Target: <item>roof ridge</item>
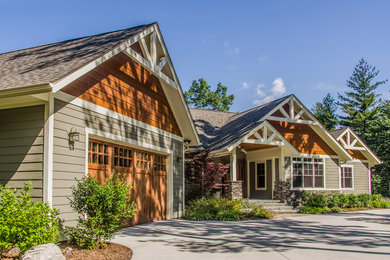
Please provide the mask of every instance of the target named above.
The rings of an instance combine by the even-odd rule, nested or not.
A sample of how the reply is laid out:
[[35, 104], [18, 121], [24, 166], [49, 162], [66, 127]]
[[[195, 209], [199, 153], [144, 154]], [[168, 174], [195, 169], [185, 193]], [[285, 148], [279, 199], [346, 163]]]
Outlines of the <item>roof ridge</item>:
[[239, 114], [240, 112], [224, 111], [210, 109], [202, 108], [190, 108], [188, 109], [195, 110], [209, 111], [213, 112], [226, 113]]
[[25, 48], [19, 49], [14, 50], [0, 53], [0, 56], [5, 54], [9, 54], [13, 52], [15, 52], [27, 50], [36, 48], [43, 47], [55, 44], [64, 43], [82, 39], [90, 37], [99, 36], [112, 33], [133, 29], [151, 26], [152, 25], [156, 23], [157, 22], [152, 22], [154, 23], [145, 24], [118, 30], [105, 32], [101, 33], [78, 37], [71, 39], [54, 42], [44, 44]]
[[293, 94], [289, 94], [289, 95], [284, 96], [277, 99], [272, 100], [266, 103], [253, 107], [241, 112], [238, 113], [241, 114], [242, 114], [251, 110], [262, 107], [263, 106], [265, 106], [271, 103], [279, 100], [284, 99], [288, 97], [293, 96]]

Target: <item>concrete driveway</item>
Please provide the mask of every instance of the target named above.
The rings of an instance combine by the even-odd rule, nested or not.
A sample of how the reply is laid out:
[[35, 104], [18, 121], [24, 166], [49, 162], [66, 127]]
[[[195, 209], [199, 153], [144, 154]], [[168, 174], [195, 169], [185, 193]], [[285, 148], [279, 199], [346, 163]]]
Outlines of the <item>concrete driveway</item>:
[[119, 233], [114, 241], [132, 248], [134, 255], [133, 259], [242, 259], [309, 259], [313, 260], [324, 259], [390, 259], [390, 209], [388, 210], [376, 210], [326, 215], [300, 216], [283, 219], [279, 219], [237, 222], [226, 222], [208, 221], [200, 222], [181, 220], [169, 220], [140, 225], [133, 227], [127, 228]]

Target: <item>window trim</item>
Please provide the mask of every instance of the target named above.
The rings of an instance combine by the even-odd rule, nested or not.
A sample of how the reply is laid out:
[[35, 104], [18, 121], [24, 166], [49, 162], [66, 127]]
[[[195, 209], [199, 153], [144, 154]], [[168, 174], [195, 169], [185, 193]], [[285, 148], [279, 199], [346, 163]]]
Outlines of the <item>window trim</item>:
[[[318, 155], [305, 155], [301, 156], [290, 156], [290, 183], [290, 190], [300, 191], [309, 190], [307, 191], [314, 190], [327, 190], [326, 185], [326, 157]], [[304, 164], [304, 159], [320, 159], [322, 160], [323, 170], [323, 187], [293, 187], [293, 158], [301, 158], [302, 160], [302, 164]], [[302, 168], [303, 173], [302, 174], [302, 182], [304, 182], [304, 168]], [[315, 178], [314, 167], [313, 169], [313, 179]], [[313, 163], [314, 165], [314, 160]]]
[[[354, 175], [354, 169], [353, 165], [349, 165], [344, 164], [340, 165], [339, 170], [339, 186], [340, 190], [354, 190], [354, 182], [355, 184]], [[351, 178], [352, 182], [352, 187], [343, 188], [342, 185], [342, 178], [341, 174], [342, 172], [342, 168], [351, 168], [351, 172], [352, 176]]]
[[[262, 191], [266, 191], [267, 189], [267, 168], [266, 161], [264, 160], [262, 161], [256, 161], [255, 164], [255, 190]], [[260, 187], [260, 188], [257, 186], [258, 182], [258, 170], [257, 165], [260, 164], [264, 164], [265, 181], [265, 187], [263, 188]]]

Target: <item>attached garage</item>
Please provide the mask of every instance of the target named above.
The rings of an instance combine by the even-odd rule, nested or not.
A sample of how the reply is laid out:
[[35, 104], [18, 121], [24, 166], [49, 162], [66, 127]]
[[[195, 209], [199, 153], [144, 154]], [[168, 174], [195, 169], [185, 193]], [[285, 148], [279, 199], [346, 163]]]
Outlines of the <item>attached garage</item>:
[[157, 24], [153, 23], [122, 30], [0, 54], [0, 122], [8, 123], [0, 126], [0, 162], [4, 167], [0, 171], [0, 183], [15, 187], [21, 187], [24, 181], [33, 180], [34, 199], [46, 201], [52, 206], [60, 210], [60, 216], [66, 225], [74, 225], [79, 217], [70, 207], [69, 201], [75, 181], [87, 175], [95, 177], [102, 183], [115, 172], [123, 173], [133, 188], [131, 196], [137, 204], [137, 215], [128, 224], [138, 224], [157, 220], [181, 217], [184, 212], [184, 144], [199, 145], [199, 139], [166, 47]]
[[130, 147], [102, 141], [94, 139], [89, 139], [88, 162], [88, 171], [89, 175], [98, 179], [101, 183], [105, 182], [106, 178], [112, 176], [113, 172], [123, 174], [123, 176], [133, 188], [131, 194], [132, 198], [137, 204], [137, 215], [131, 220], [130, 224], [137, 224], [159, 220], [166, 219], [167, 187], [167, 155], [159, 154], [148, 151], [136, 149]]

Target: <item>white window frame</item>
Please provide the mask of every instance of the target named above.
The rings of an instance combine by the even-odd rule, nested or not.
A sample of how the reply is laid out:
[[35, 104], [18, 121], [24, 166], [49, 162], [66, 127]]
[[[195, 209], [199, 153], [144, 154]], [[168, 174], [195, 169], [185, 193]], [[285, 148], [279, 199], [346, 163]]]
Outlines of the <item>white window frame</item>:
[[[259, 190], [263, 191], [267, 190], [267, 165], [265, 160], [263, 161], [259, 161], [255, 162], [255, 190]], [[260, 187], [258, 187], [258, 170], [257, 165], [260, 164], [264, 164], [265, 183], [265, 187], [264, 188]]]
[[[290, 157], [290, 165], [291, 173], [290, 184], [291, 190], [326, 190], [326, 172], [325, 157], [321, 156], [293, 156], [295, 157]], [[301, 159], [302, 167], [302, 183], [304, 186], [304, 168], [303, 164], [305, 163], [303, 159], [308, 159], [308, 158], [313, 160], [312, 162], [314, 166], [314, 160], [314, 159], [318, 159], [322, 160], [322, 163], [319, 163], [323, 165], [323, 186], [321, 187], [294, 187], [293, 184], [293, 179], [294, 175], [293, 174], [293, 170], [294, 158], [299, 158]], [[315, 183], [315, 174], [314, 167], [313, 168], [313, 175], [314, 185]]]
[[[340, 165], [339, 172], [339, 186], [340, 190], [354, 190], [354, 182], [355, 184], [354, 175], [354, 169], [353, 165]], [[351, 175], [352, 183], [352, 187], [343, 188], [342, 185], [342, 181], [343, 179], [341, 175], [342, 171], [342, 168], [351, 168], [352, 177]]]

